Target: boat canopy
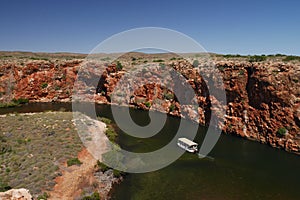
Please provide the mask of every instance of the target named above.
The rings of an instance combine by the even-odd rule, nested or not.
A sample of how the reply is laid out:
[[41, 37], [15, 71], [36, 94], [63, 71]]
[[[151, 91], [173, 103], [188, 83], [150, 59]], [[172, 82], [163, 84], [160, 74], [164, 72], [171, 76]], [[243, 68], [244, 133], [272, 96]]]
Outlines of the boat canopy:
[[188, 145], [189, 146], [197, 146], [198, 144], [186, 138], [180, 138], [177, 140]]

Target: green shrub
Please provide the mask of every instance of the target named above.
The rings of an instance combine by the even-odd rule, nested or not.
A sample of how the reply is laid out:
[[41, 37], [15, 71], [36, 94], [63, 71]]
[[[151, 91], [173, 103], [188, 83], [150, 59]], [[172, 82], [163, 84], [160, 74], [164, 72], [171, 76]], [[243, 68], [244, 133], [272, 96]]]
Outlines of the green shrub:
[[225, 58], [228, 58], [241, 57], [241, 55], [237, 54], [236, 55], [232, 54], [227, 54], [222, 56]]
[[300, 60], [300, 57], [298, 56], [286, 56], [283, 60], [283, 61], [287, 61]]
[[115, 142], [117, 137], [117, 133], [115, 131], [112, 127], [107, 127], [106, 132], [105, 133], [109, 140], [113, 142]]
[[42, 60], [49, 61], [49, 59], [48, 58], [40, 57], [30, 57], [31, 60]]
[[168, 100], [170, 100], [174, 99], [174, 94], [172, 93], [164, 93], [164, 98]]
[[[113, 168], [108, 167], [107, 165], [103, 163], [98, 160], [97, 162], [97, 166], [99, 167], [102, 172], [104, 172], [110, 169], [111, 169]], [[114, 177], [119, 178], [123, 175], [124, 175], [124, 173], [118, 170], [114, 169], [113, 169], [113, 173]]]
[[98, 192], [94, 192], [91, 196], [86, 196], [81, 199], [83, 200], [100, 200], [101, 199], [99, 193]]
[[173, 104], [172, 103], [169, 107], [169, 111], [171, 112], [175, 110], [175, 105]]
[[262, 56], [256, 55], [252, 56], [249, 57], [249, 62], [261, 62], [266, 60], [268, 58], [264, 55], [260, 55]]
[[11, 189], [13, 188], [6, 183], [2, 183], [4, 182], [0, 181], [0, 192], [4, 192]]
[[13, 102], [9, 102], [7, 103], [0, 103], [0, 108], [5, 108], [14, 107], [18, 105], [19, 104], [17, 104]]
[[112, 59], [108, 57], [107, 57], [103, 58], [101, 58], [101, 61], [108, 61]]
[[160, 59], [157, 59], [153, 60], [153, 62], [164, 62], [164, 60]]
[[198, 67], [199, 63], [199, 61], [198, 60], [194, 60], [193, 63], [193, 67]]
[[43, 200], [41, 199], [46, 200], [50, 197], [49, 196], [45, 191], [43, 194], [38, 196], [37, 199], [38, 200]]
[[282, 127], [278, 129], [277, 134], [281, 136], [285, 136], [287, 132], [287, 129], [284, 127]]
[[118, 61], [117, 62], [116, 69], [119, 71], [123, 69], [123, 65]]
[[42, 89], [44, 89], [48, 87], [48, 83], [42, 83], [41, 86]]
[[83, 163], [77, 158], [72, 158], [68, 160], [67, 163], [68, 166], [76, 165], [80, 165]]
[[150, 108], [151, 107], [151, 103], [150, 102], [146, 102], [144, 103], [147, 108]]
[[5, 108], [19, 106], [17, 105], [28, 103], [29, 101], [30, 100], [23, 98], [19, 98], [21, 99], [14, 99], [10, 102], [2, 103], [0, 103], [0, 108]]
[[113, 173], [114, 177], [119, 178], [123, 175], [123, 172], [119, 171], [120, 170], [113, 169]]
[[0, 145], [0, 155], [3, 154], [12, 152], [12, 146], [3, 142], [1, 142]]
[[11, 101], [17, 104], [24, 104], [29, 102], [29, 99], [23, 98], [15, 99], [15, 98]]
[[112, 123], [113, 122], [109, 119], [104, 117], [102, 117], [99, 119], [103, 122], [108, 125]]
[[164, 70], [166, 66], [164, 63], [160, 63], [159, 66], [160, 66], [162, 70]]
[[298, 83], [299, 81], [299, 80], [295, 78], [293, 79], [292, 79], [294, 83]]
[[102, 172], [104, 172], [110, 169], [110, 167], [109, 167], [103, 163], [98, 160], [97, 162], [97, 166], [99, 167]]

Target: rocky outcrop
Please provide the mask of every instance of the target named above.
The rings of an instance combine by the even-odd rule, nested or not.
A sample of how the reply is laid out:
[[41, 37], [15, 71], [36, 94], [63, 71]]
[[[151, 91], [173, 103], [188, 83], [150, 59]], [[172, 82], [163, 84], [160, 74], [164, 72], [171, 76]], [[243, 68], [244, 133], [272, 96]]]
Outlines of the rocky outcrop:
[[[214, 64], [222, 75], [227, 99], [227, 104], [225, 108], [220, 105], [218, 109], [226, 109], [224, 132], [264, 143], [296, 153], [300, 153], [300, 65], [296, 63], [270, 62], [252, 63], [244, 61], [215, 61], [215, 63], [203, 64], [202, 71], [197, 70], [188, 61], [172, 61], [150, 71], [137, 73], [135, 77], [145, 77], [150, 79], [153, 83], [138, 85], [131, 94], [125, 94], [126, 98], [122, 98], [122, 91], [115, 91], [116, 85], [126, 73], [126, 69], [120, 70], [113, 64], [101, 66], [103, 70], [97, 70], [97, 66], [94, 62], [79, 76], [84, 77], [86, 81], [77, 83], [75, 91], [73, 87], [82, 60], [72, 60], [64, 62], [56, 61], [50, 61], [30, 62], [22, 66], [9, 63], [1, 66], [0, 71], [0, 90], [2, 94], [1, 101], [14, 98], [26, 98], [33, 102], [71, 101], [73, 91], [81, 98], [77, 100], [94, 101], [101, 103], [109, 103], [113, 102], [122, 105], [128, 105], [147, 110], [152, 109], [178, 116], [189, 117], [205, 125], [209, 125], [211, 103], [218, 104], [220, 100], [218, 93], [219, 86], [215, 87], [216, 92], [210, 93], [202, 77], [203, 72], [211, 74], [211, 78], [215, 79], [212, 68], [204, 66]], [[195, 91], [197, 95], [198, 111], [199, 117], [188, 107], [181, 106], [173, 92], [165, 87], [157, 81], [163, 74], [164, 67], [171, 67], [182, 74]], [[175, 86], [179, 93], [183, 90], [184, 86]], [[116, 94], [113, 100], [111, 94]]]
[[27, 189], [23, 189], [23, 188], [21, 189], [12, 189], [5, 192], [0, 192], [0, 199], [3, 200], [31, 200], [33, 199], [31, 195]]
[[76, 76], [80, 61], [78, 60], [75, 60], [67, 62], [52, 62], [48, 61], [30, 62], [24, 66], [11, 63], [6, 64], [0, 67], [0, 73], [3, 76], [0, 76], [0, 93], [2, 94], [1, 101], [8, 101], [15, 97], [17, 99], [22, 98], [26, 98], [32, 101], [38, 102], [61, 101], [70, 101], [70, 97], [72, 93], [73, 86]]

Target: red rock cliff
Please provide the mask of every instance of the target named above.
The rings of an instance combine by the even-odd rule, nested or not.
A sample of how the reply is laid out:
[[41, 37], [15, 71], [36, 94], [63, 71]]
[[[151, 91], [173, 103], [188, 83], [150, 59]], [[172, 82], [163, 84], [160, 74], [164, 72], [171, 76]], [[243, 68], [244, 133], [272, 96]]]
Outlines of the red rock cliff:
[[[290, 151], [300, 153], [300, 66], [296, 64], [290, 64], [279, 62], [266, 62], [260, 63], [240, 62], [220, 61], [215, 63], [217, 67], [222, 74], [227, 98], [224, 132], [230, 134], [236, 135]], [[0, 85], [1, 101], [8, 101], [14, 98], [26, 98], [33, 102], [71, 101], [73, 87], [81, 60], [72, 60], [68, 61], [37, 61], [24, 64], [3, 63], [0, 69]], [[193, 114], [188, 108], [181, 110], [180, 106], [173, 93], [160, 85], [154, 84], [146, 84], [141, 86], [130, 95], [130, 104], [143, 109], [153, 109], [179, 116], [185, 114], [193, 118]], [[81, 92], [87, 95], [88, 99], [100, 103], [109, 103], [111, 95], [118, 81], [126, 72], [117, 70], [115, 65], [109, 65], [104, 73], [100, 74], [98, 70], [89, 70], [86, 76], [100, 80], [96, 85], [92, 83]], [[184, 61], [169, 63], [169, 67], [173, 67], [187, 78], [197, 95], [199, 106], [198, 112], [200, 116], [198, 121], [203, 124], [209, 124], [210, 100], [218, 101], [217, 97], [208, 98], [208, 89], [200, 75], [191, 65]], [[153, 71], [146, 75], [154, 78], [160, 75], [160, 71]], [[154, 102], [159, 100], [161, 107], [156, 107]]]

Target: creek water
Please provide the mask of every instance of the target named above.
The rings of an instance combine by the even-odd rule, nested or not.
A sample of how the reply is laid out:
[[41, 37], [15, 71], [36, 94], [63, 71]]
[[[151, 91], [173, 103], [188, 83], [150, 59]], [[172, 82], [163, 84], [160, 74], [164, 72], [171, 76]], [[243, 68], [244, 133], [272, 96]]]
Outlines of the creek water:
[[[185, 153], [177, 160], [167, 167], [157, 171], [139, 174], [127, 174], [123, 182], [115, 187], [111, 194], [113, 200], [117, 200], [172, 199], [188, 200], [195, 199], [215, 200], [218, 199], [226, 200], [237, 199], [279, 199], [300, 199], [300, 157], [290, 153], [251, 141], [246, 140], [236, 137], [222, 134], [218, 142], [207, 158], [201, 159], [195, 154]], [[121, 147], [127, 150], [135, 152], [149, 152], [160, 148], [167, 144], [175, 135], [180, 124], [180, 119], [169, 115], [162, 130], [156, 135], [150, 138], [144, 139], [136, 138], [128, 135], [120, 130], [118, 130], [119, 136], [119, 143]], [[0, 114], [12, 112], [39, 112], [49, 110], [65, 110], [72, 111], [72, 106], [68, 103], [38, 103], [25, 105], [21, 107], [0, 109]], [[133, 120], [141, 126], [146, 125], [150, 122], [148, 112], [131, 109], [130, 114]], [[96, 105], [97, 115], [113, 119], [109, 105]], [[200, 144], [206, 132], [205, 128], [199, 126], [197, 135], [194, 140]], [[190, 126], [196, 126], [192, 122]]]

